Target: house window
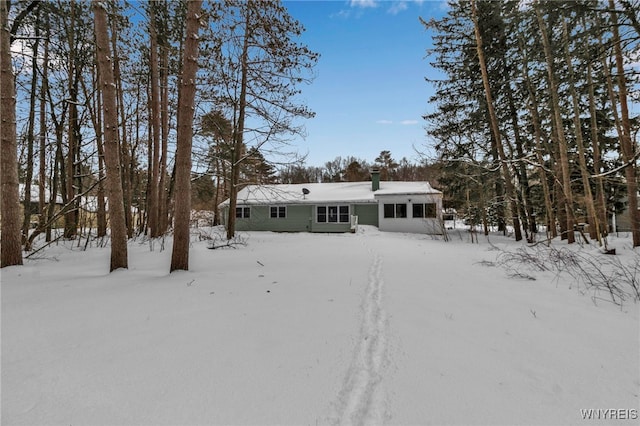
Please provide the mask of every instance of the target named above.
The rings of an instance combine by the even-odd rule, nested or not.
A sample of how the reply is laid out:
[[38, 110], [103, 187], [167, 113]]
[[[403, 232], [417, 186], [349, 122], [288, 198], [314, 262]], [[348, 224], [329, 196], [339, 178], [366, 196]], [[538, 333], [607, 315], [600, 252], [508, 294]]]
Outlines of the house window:
[[415, 218], [424, 218], [424, 204], [413, 204], [413, 212], [412, 217]]
[[250, 207], [237, 207], [236, 210], [236, 218], [243, 218], [247, 219], [250, 218]]
[[270, 217], [273, 218], [286, 218], [286, 206], [274, 206], [270, 207]]
[[338, 221], [338, 207], [336, 206], [328, 206], [328, 222], [333, 223], [337, 223]]
[[405, 204], [397, 204], [395, 205], [396, 209], [396, 218], [406, 218], [407, 216], [407, 205]]
[[384, 218], [407, 218], [407, 204], [384, 204], [383, 208]]
[[426, 203], [425, 206], [425, 217], [428, 218], [436, 218], [437, 216], [436, 204], [434, 203]]
[[317, 206], [316, 211], [316, 221], [319, 223], [349, 223], [350, 219], [349, 206], [345, 205], [337, 206], [339, 205], [330, 205], [328, 206]]
[[394, 218], [395, 216], [395, 205], [393, 204], [384, 204], [384, 218]]
[[413, 218], [437, 218], [436, 211], [436, 203], [427, 203], [425, 204], [413, 204]]
[[350, 206], [339, 206], [339, 222], [343, 223], [350, 222], [349, 207]]
[[317, 209], [317, 222], [323, 223], [327, 222], [327, 207], [325, 206], [318, 206]]

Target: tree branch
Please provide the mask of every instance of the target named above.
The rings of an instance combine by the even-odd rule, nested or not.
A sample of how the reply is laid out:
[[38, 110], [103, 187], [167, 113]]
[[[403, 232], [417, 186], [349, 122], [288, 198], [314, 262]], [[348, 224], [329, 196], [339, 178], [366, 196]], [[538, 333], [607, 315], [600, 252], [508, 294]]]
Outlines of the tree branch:
[[10, 38], [10, 45], [16, 40], [16, 34], [20, 25], [21, 25], [22, 21], [42, 0], [33, 0], [25, 9], [20, 12], [14, 20], [10, 30], [11, 37]]

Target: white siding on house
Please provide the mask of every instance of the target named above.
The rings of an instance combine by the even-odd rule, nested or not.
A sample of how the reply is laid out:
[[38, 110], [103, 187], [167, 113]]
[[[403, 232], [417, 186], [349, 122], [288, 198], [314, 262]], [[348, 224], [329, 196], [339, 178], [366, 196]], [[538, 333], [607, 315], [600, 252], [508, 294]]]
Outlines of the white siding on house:
[[[438, 234], [442, 233], [441, 220], [442, 203], [440, 194], [436, 195], [428, 194], [404, 194], [382, 195], [375, 194], [379, 204], [379, 228], [381, 231]], [[413, 217], [413, 204], [426, 204], [435, 202], [436, 218], [431, 218]], [[385, 204], [397, 206], [402, 204], [406, 205], [406, 217], [385, 217]], [[403, 213], [403, 208], [394, 208], [395, 213]]]

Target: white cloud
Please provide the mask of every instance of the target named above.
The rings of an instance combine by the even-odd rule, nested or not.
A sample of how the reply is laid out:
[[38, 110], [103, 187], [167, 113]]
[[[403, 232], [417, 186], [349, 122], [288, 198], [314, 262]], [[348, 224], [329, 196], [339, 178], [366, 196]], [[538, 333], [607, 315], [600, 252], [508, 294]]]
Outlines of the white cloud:
[[385, 119], [381, 119], [376, 121], [377, 124], [388, 125], [396, 124], [397, 125], [415, 125], [419, 123], [419, 121], [417, 120], [409, 119], [400, 121], [396, 121]]
[[349, 10], [341, 10], [338, 12], [330, 15], [331, 18], [346, 19], [348, 19], [351, 15], [351, 11]]
[[368, 8], [373, 8], [377, 7], [377, 1], [375, 0], [350, 0], [350, 3], [349, 3], [351, 7]]
[[347, 19], [352, 18], [358, 18], [362, 17], [365, 9], [370, 9], [377, 8], [381, 0], [347, 0], [344, 4], [348, 5], [349, 9], [343, 9], [336, 13], [331, 15], [331, 18]]
[[396, 15], [401, 12], [408, 9], [408, 5], [406, 1], [393, 1], [391, 6], [387, 11], [387, 13], [394, 15]]

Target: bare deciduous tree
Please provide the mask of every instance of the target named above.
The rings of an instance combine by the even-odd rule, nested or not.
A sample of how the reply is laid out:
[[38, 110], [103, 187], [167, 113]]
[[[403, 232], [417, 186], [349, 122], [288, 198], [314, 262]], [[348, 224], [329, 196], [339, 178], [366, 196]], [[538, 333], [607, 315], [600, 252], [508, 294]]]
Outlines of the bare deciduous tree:
[[294, 124], [294, 119], [310, 118], [315, 115], [295, 98], [300, 92], [299, 85], [312, 80], [310, 73], [319, 56], [297, 40], [304, 30], [301, 24], [289, 15], [287, 10], [280, 1], [249, 1], [227, 0], [222, 3], [222, 18], [216, 29], [218, 44], [212, 53], [210, 66], [215, 73], [212, 79], [218, 91], [215, 101], [230, 119], [233, 126], [229, 187], [230, 191], [227, 225], [228, 238], [232, 239], [235, 232], [235, 210], [237, 202], [237, 192], [243, 184], [240, 167], [253, 159], [270, 144], [273, 148], [272, 153], [277, 151], [277, 145], [282, 143], [285, 135], [300, 134], [303, 128]]

